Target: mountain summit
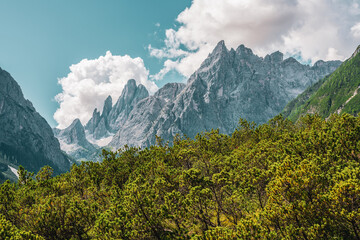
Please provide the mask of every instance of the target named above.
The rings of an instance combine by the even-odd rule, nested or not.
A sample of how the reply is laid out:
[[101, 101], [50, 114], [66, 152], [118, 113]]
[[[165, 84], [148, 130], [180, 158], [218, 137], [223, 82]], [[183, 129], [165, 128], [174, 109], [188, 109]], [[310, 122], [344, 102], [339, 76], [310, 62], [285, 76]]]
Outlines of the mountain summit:
[[97, 150], [97, 146], [95, 146], [89, 142], [86, 138], [85, 132], [84, 128], [79, 119], [75, 119], [70, 126], [62, 130], [55, 129], [54, 131], [55, 135], [59, 140], [61, 148], [62, 149], [75, 159], [82, 159], [86, 158], [91, 155]]

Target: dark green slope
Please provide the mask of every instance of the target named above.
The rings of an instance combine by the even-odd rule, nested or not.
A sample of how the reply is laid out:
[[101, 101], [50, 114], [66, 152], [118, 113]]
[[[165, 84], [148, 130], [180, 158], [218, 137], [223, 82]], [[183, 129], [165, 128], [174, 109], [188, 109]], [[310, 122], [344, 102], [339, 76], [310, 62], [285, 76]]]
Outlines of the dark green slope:
[[284, 109], [282, 113], [284, 117], [288, 118], [293, 121], [296, 121], [300, 116], [308, 113], [312, 114], [316, 113], [325, 118], [329, 117], [333, 113], [337, 113], [341, 114], [345, 113], [349, 113], [356, 116], [360, 111], [360, 94], [358, 94], [358, 88], [360, 85], [360, 54], [358, 54], [360, 50], [360, 45], [351, 58], [346, 61], [336, 70], [330, 75], [320, 81], [307, 89], [307, 90], [289, 103]]

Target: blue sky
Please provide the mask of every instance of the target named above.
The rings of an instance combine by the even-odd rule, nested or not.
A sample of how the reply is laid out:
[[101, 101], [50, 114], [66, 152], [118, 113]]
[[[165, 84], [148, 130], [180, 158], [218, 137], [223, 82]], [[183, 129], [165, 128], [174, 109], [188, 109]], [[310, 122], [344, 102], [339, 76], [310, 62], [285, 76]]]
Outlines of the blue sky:
[[[105, 54], [109, 50], [114, 54], [122, 55], [127, 54], [133, 57], [141, 57], [150, 71], [156, 73], [162, 66], [162, 61], [150, 56], [147, 50], [148, 43], [156, 46], [161, 45], [162, 41], [159, 36], [164, 35], [164, 29], [174, 26], [177, 15], [191, 4], [191, 0], [133, 0], [129, 1], [119, 0], [96, 1], [92, 0], [56, 0], [52, 1], [44, 0], [15, 0], [7, 1], [0, 1], [0, 67], [9, 72], [20, 85], [26, 98], [30, 99], [40, 114], [45, 117], [52, 126], [56, 125], [52, 115], [59, 106], [53, 97], [61, 91], [61, 86], [57, 83], [57, 79], [66, 76], [69, 72], [69, 66], [76, 63], [85, 58], [93, 59]], [[160, 27], [155, 26], [159, 23]]]
[[279, 50], [287, 56], [293, 56], [305, 63], [313, 64], [318, 60], [346, 60], [360, 43], [360, 0], [220, 0], [103, 0], [0, 0], [0, 67], [10, 72], [21, 87], [26, 98], [33, 102], [36, 109], [53, 126], [65, 127], [78, 117], [84, 125], [88, 121], [94, 108], [102, 109], [103, 102], [109, 94], [116, 101], [128, 79], [132, 78], [146, 86], [151, 93], [168, 82], [185, 81], [199, 66], [220, 40], [224, 40], [229, 49], [244, 44], [261, 57]]

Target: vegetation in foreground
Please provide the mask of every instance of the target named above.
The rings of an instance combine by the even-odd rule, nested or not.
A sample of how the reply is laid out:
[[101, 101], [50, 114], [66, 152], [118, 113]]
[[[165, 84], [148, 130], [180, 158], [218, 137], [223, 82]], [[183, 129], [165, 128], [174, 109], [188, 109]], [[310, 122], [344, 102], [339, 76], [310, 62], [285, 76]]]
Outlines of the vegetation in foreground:
[[103, 163], [85, 162], [78, 166], [74, 165], [69, 173], [53, 177], [51, 167], [45, 167], [34, 177], [21, 167], [18, 184], [6, 182], [0, 186], [0, 238], [25, 239], [300, 239], [360, 239], [360, 119], [347, 114], [340, 116], [334, 115], [326, 122], [318, 116], [306, 116], [295, 124], [278, 116], [268, 123], [257, 127], [241, 119], [238, 129], [230, 136], [220, 134], [216, 131], [200, 134], [194, 140], [176, 138], [172, 147], [160, 142], [155, 146], [142, 150], [127, 147], [117, 152], [103, 152]]

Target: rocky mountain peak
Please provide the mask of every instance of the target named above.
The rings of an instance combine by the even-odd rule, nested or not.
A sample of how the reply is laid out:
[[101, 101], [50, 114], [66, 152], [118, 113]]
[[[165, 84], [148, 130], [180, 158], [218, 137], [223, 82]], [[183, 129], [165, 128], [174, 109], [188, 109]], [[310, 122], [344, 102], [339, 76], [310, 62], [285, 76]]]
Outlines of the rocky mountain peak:
[[92, 115], [93, 117], [98, 115], [99, 116], [100, 116], [100, 112], [96, 109], [98, 108], [95, 108]]
[[219, 59], [223, 57], [228, 54], [229, 51], [228, 50], [225, 45], [224, 39], [223, 41], [222, 39], [216, 46], [212, 52], [212, 53], [209, 54], [208, 58], [213, 59]]
[[0, 90], [2, 93], [18, 102], [22, 105], [27, 107], [35, 111], [35, 110], [31, 102], [25, 99], [21, 89], [17, 82], [14, 80], [8, 72], [3, 70], [0, 67], [0, 80], [1, 78], [0, 85]]
[[250, 56], [254, 55], [252, 50], [251, 49], [246, 47], [242, 44], [241, 45], [240, 44], [236, 50], [236, 53], [237, 55], [247, 57], [245, 56]]
[[121, 98], [122, 98], [127, 102], [131, 101], [132, 97], [133, 98], [137, 88], [136, 83], [137, 82], [133, 79], [130, 79], [125, 86], [120, 97]]
[[137, 85], [136, 84], [136, 80], [134, 79], [129, 79], [127, 82], [125, 87], [134, 89], [134, 87], [135, 89]]
[[264, 61], [267, 61], [273, 63], [280, 63], [284, 60], [283, 59], [284, 54], [279, 51], [277, 51], [269, 55], [267, 55], [265, 56]]
[[111, 135], [117, 131], [120, 127], [122, 123], [126, 120], [130, 112], [133, 108], [136, 103], [144, 98], [150, 96], [147, 90], [142, 84], [136, 85], [136, 81], [134, 79], [130, 79], [126, 84], [123, 89], [119, 98], [113, 107], [112, 104], [112, 99], [110, 96], [105, 100], [102, 115], [95, 109], [92, 117], [86, 125], [85, 128], [92, 137], [97, 140]]
[[311, 68], [307, 65], [302, 64], [292, 58], [284, 60], [284, 55], [278, 51], [268, 55], [265, 60], [253, 54], [252, 50], [241, 45], [235, 50], [227, 50], [224, 42], [220, 41], [212, 52], [197, 71], [191, 75], [185, 87], [181, 85], [167, 84], [152, 96], [140, 101], [135, 107], [123, 125], [115, 135], [109, 145], [116, 148], [125, 144], [137, 146], [148, 146], [154, 143], [156, 135], [161, 137], [166, 141], [171, 141], [173, 136], [177, 134], [193, 137], [199, 132], [217, 128], [223, 133], [231, 133], [237, 125], [239, 117], [258, 123], [263, 123], [280, 113], [286, 103], [303, 91], [313, 83], [335, 70], [331, 67], [333, 63], [325, 63], [326, 68]]
[[216, 129], [223, 133], [231, 133], [237, 125], [240, 117], [258, 123], [263, 123], [280, 113], [286, 103], [296, 96], [309, 86], [333, 71], [340, 63], [334, 62], [324, 62], [321, 68], [301, 64], [293, 58], [284, 59], [283, 54], [278, 51], [268, 55], [266, 60], [254, 54], [251, 49], [241, 45], [235, 50], [227, 50], [224, 41], [220, 41], [214, 49], [203, 62], [198, 70], [191, 75], [186, 84], [174, 83], [168, 83], [158, 90], [153, 96], [149, 96], [146, 88], [140, 84], [136, 86], [135, 80], [129, 80], [119, 98], [109, 113], [108, 121], [109, 129], [107, 129], [106, 120], [102, 118], [93, 136], [101, 136], [106, 130], [111, 132], [111, 141], [108, 146], [116, 149], [125, 145], [145, 147], [155, 143], [155, 135], [160, 136], [166, 141], [171, 141], [176, 134], [185, 135], [191, 138], [201, 131]]
[[213, 53], [220, 52], [226, 52], [228, 51], [226, 47], [225, 42], [226, 41], [222, 40], [218, 42], [213, 51]]
[[325, 64], [325, 61], [321, 60], [319, 60], [315, 62], [313, 66], [316, 67], [320, 67]]
[[289, 65], [297, 66], [295, 65], [300, 66], [305, 66], [303, 65], [299, 62], [299, 61], [292, 57], [290, 57], [282, 61], [282, 63], [280, 63], [284, 66]]
[[194, 73], [191, 76], [188, 80], [188, 84], [195, 81], [198, 84], [202, 84], [202, 79], [206, 81], [206, 79], [209, 79], [209, 75], [221, 72], [221, 69], [226, 67], [229, 63], [233, 57], [234, 53], [234, 51], [232, 48], [229, 52], [225, 45], [224, 41], [220, 41], [216, 46], [214, 49], [202, 63], [199, 69]]
[[76, 118], [68, 128], [77, 129], [83, 129], [83, 125], [82, 125], [80, 120], [77, 118]]
[[100, 121], [101, 118], [100, 113], [97, 109], [96, 107], [93, 112], [92, 117], [85, 126], [85, 129], [89, 131], [91, 133], [93, 133], [95, 130], [97, 126]]
[[141, 99], [142, 99], [149, 96], [149, 93], [145, 86], [141, 84], [139, 84], [137, 88], [136, 94], [136, 98]]
[[341, 64], [343, 62], [339, 61], [330, 61], [324, 62], [326, 61], [318, 60], [311, 68], [311, 69], [322, 73], [327, 73], [327, 74], [331, 73], [337, 69]]
[[66, 128], [58, 132], [57, 137], [62, 137], [62, 138], [67, 144], [71, 144], [75, 142], [81, 141], [81, 140], [85, 139], [85, 133], [83, 125], [82, 125], [80, 120], [77, 118]]
[[54, 132], [60, 143], [61, 148], [69, 154], [76, 159], [78, 159], [90, 155], [87, 153], [91, 153], [96, 150], [96, 147], [89, 142], [86, 137], [85, 130], [79, 119], [75, 119], [68, 127], [62, 130], [55, 129]]
[[145, 98], [149, 96], [149, 93], [144, 85], [140, 84], [137, 87], [135, 79], [130, 79], [125, 86], [119, 98], [109, 114], [108, 123], [110, 132], [116, 132], [120, 127], [126, 120], [136, 103]]
[[108, 96], [105, 101], [104, 104], [102, 113], [102, 117], [107, 117], [110, 112], [112, 108], [112, 100], [111, 96]]
[[296, 98], [287, 105], [283, 110], [283, 116], [288, 118], [293, 121], [297, 120], [302, 116], [306, 114], [317, 114], [327, 120], [331, 114], [337, 114], [341, 115], [345, 113], [353, 115], [359, 115], [360, 111], [359, 98], [359, 85], [358, 81], [359, 77], [360, 55], [358, 55], [360, 51], [360, 45], [355, 51], [353, 55], [343, 63], [339, 61], [331, 61], [327, 62], [321, 61], [316, 62], [311, 69], [329, 75], [308, 88]]

